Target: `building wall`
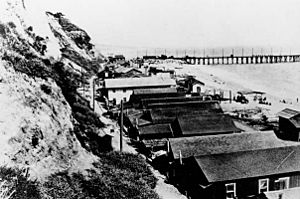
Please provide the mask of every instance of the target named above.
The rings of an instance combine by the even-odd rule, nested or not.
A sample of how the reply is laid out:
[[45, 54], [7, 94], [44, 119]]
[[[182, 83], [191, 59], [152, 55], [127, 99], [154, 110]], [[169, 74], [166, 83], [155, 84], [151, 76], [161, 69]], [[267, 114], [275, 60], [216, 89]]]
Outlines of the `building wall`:
[[284, 139], [295, 141], [298, 141], [299, 137], [299, 132], [291, 122], [287, 119], [280, 117], [279, 118], [279, 124], [280, 136]]
[[112, 89], [108, 90], [108, 100], [110, 101], [114, 101], [114, 98], [116, 102], [118, 105], [121, 101], [121, 100], [125, 101], [129, 101], [130, 96], [132, 95], [133, 91], [132, 89]]
[[[300, 173], [294, 173], [292, 174], [286, 174], [276, 175], [264, 177], [256, 178], [244, 179], [235, 181], [236, 185], [236, 196], [240, 198], [247, 197], [245, 196], [258, 195], [259, 193], [259, 180], [262, 179], [269, 179], [269, 191], [275, 191], [279, 189], [275, 186], [275, 182], [278, 178], [282, 178], [289, 177], [289, 188], [291, 188], [300, 187]], [[224, 199], [226, 198], [226, 192], [224, 188]], [[225, 187], [226, 182], [219, 186], [221, 186]]]
[[[278, 189], [275, 185], [275, 181], [279, 178], [289, 177], [289, 188], [300, 187], [300, 172], [287, 174], [283, 174], [270, 176], [265, 176], [258, 178], [254, 178], [242, 179], [234, 181], [212, 183], [209, 187], [204, 188], [200, 186], [201, 182], [205, 182], [205, 177], [199, 169], [200, 168], [192, 168], [192, 165], [185, 165], [185, 171], [187, 171], [180, 175], [184, 175], [183, 180], [184, 185], [182, 185], [187, 191], [188, 195], [193, 199], [203, 198], [214, 199], [226, 199], [226, 190], [225, 185], [231, 183], [235, 183], [236, 189], [236, 196], [239, 198], [245, 198], [249, 196], [259, 195], [259, 179], [269, 179], [269, 191], [274, 191]], [[208, 183], [203, 183], [206, 184]]]
[[192, 88], [192, 92], [195, 93], [200, 93], [201, 91], [201, 86], [203, 85], [199, 84], [194, 84]]
[[[132, 88], [116, 89], [108, 89], [107, 93], [108, 97], [107, 95], [109, 101], [113, 101], [115, 99], [117, 104], [119, 104], [123, 98], [123, 102], [125, 97], [126, 102], [127, 101], [129, 101], [130, 97], [133, 93], [133, 90], [135, 89], [139, 89], [144, 88], [146, 87], [135, 87], [137, 88]], [[150, 86], [146, 88], [170, 88], [174, 86], [169, 85], [165, 85], [163, 86]]]

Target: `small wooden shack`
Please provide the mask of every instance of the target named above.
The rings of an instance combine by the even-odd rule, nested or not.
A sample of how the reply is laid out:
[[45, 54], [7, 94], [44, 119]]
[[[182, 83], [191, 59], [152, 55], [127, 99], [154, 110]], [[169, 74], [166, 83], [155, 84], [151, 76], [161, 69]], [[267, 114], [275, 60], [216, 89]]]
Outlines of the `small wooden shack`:
[[296, 187], [300, 187], [300, 145], [294, 146], [243, 151], [190, 157], [183, 162], [181, 170], [183, 171], [181, 182], [188, 194], [192, 198], [226, 199], [245, 198], [251, 196], [256, 196], [265, 192], [269, 192], [287, 189]]
[[278, 137], [279, 137], [283, 139], [295, 141], [300, 141], [300, 111], [295, 110], [287, 108], [278, 113], [279, 119], [279, 128]]

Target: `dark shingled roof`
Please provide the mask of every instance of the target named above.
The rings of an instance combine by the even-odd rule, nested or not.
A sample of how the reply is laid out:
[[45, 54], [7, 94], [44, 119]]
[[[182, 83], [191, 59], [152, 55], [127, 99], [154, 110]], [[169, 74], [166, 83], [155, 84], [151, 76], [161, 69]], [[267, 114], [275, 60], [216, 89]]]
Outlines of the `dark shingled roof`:
[[180, 127], [180, 132], [183, 136], [187, 136], [206, 135], [213, 134], [226, 133], [241, 132], [241, 130], [236, 127], [233, 122], [230, 116], [222, 114], [199, 114], [201, 115], [196, 115], [192, 116], [188, 115], [178, 115], [178, 118], [174, 121], [178, 124], [176, 126]]
[[150, 115], [153, 122], [154, 123], [173, 122], [178, 116], [187, 115], [193, 116], [194, 115], [198, 115], [212, 113], [223, 113], [223, 112], [218, 102], [214, 101], [204, 101], [200, 102], [184, 102], [181, 104], [173, 104], [173, 106], [169, 106], [153, 107], [150, 111]]
[[179, 158], [179, 152], [181, 150], [182, 158], [186, 158], [192, 156], [208, 155], [213, 154], [228, 153], [240, 151], [244, 151], [258, 149], [272, 148], [288, 146], [295, 145], [300, 145], [298, 142], [286, 141], [277, 138], [273, 132], [253, 132], [247, 133], [224, 134], [205, 136], [190, 137], [174, 138], [169, 139], [171, 151], [174, 158], [177, 159]]
[[147, 108], [166, 107], [182, 105], [187, 104], [192, 104], [190, 105], [202, 103], [207, 103], [207, 101], [205, 101], [204, 102], [203, 97], [197, 96], [190, 96], [188, 97], [184, 95], [184, 96], [169, 97], [159, 98], [151, 98], [141, 99], [141, 103], [143, 107]]
[[276, 114], [280, 117], [284, 117], [283, 118], [289, 119], [298, 115], [300, 115], [300, 112], [299, 111], [287, 108], [286, 108], [283, 110]]
[[203, 156], [199, 156], [193, 157], [209, 183], [221, 181], [226, 181], [256, 177], [268, 176], [277, 174], [281, 174], [295, 172], [300, 172], [300, 145], [296, 146], [284, 147], [264, 149], [245, 151], [236, 152], [230, 153], [209, 155]]
[[171, 129], [170, 124], [152, 124], [154, 125], [150, 125], [139, 127], [140, 136], [143, 140], [143, 138], [149, 136], [158, 138], [161, 137], [170, 138], [168, 137], [173, 137], [173, 133]]
[[151, 94], [155, 94], [160, 93], [158, 94], [167, 93], [177, 93], [177, 89], [174, 87], [170, 87], [172, 88], [155, 88], [141, 89], [137, 89], [133, 90], [133, 95], [141, 95], [141, 97], [146, 96], [144, 97], [148, 96], [146, 97], [152, 97], [147, 95]]

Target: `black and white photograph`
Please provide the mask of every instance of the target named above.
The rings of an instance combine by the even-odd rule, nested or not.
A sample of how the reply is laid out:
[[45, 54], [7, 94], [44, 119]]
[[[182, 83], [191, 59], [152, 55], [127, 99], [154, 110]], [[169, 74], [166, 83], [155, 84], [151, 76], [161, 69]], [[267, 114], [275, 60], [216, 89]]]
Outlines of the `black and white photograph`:
[[0, 0], [0, 199], [300, 199], [300, 0], [79, 0]]

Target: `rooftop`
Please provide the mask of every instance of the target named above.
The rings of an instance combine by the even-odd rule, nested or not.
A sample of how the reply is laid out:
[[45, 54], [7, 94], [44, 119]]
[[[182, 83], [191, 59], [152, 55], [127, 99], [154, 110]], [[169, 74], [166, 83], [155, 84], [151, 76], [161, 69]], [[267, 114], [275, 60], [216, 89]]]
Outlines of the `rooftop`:
[[289, 119], [298, 115], [300, 115], [300, 112], [299, 111], [287, 108], [286, 108], [283, 110], [276, 114], [280, 117], [284, 117], [283, 118]]
[[125, 67], [121, 66], [115, 69], [116, 74], [117, 73], [127, 73], [131, 71], [135, 71], [139, 73], [142, 73], [142, 71], [136, 68], [129, 67]]
[[105, 87], [106, 88], [110, 89], [123, 88], [138, 88], [145, 87], [143, 88], [155, 87], [159, 87], [176, 86], [176, 83], [174, 79], [157, 77], [143, 77], [139, 78], [125, 78], [109, 79], [105, 79], [104, 83]]
[[223, 112], [218, 102], [214, 101], [203, 101], [201, 102], [192, 102], [170, 103], [165, 103], [164, 105], [160, 106], [153, 107], [150, 111], [150, 115], [153, 122], [156, 123], [161, 123], [165, 121], [171, 122], [175, 120], [177, 116], [182, 115], [196, 115], [212, 113], [223, 113]]
[[176, 106], [188, 104], [203, 103], [208, 103], [208, 102], [203, 100], [203, 97], [198, 96], [180, 95], [176, 96], [170, 96], [158, 98], [149, 98], [141, 99], [141, 103], [142, 103], [144, 107], [149, 108], [147, 107], [151, 108], [161, 106]]
[[172, 88], [156, 88], [140, 89], [136, 89], [133, 91], [133, 95], [144, 95], [160, 93], [177, 93], [177, 89], [174, 87], [170, 87]]
[[190, 137], [172, 138], [169, 139], [172, 152], [175, 159], [179, 159], [179, 151], [181, 151], [182, 157], [185, 158], [192, 156], [208, 155], [212, 154], [229, 153], [240, 151], [245, 151], [257, 149], [261, 149], [281, 147], [295, 145], [300, 145], [299, 143], [290, 141], [284, 141], [277, 138], [273, 132], [251, 132], [247, 133], [229, 134], [224, 134], [205, 136]]
[[233, 122], [230, 116], [222, 114], [214, 114], [210, 113], [212, 114], [200, 114], [196, 116], [184, 115], [178, 115], [178, 117], [175, 122], [179, 125], [180, 129], [181, 132], [183, 136], [200, 135], [207, 135], [212, 134], [225, 133], [240, 132], [241, 130], [236, 127]]
[[209, 183], [221, 181], [229, 181], [238, 179], [242, 179], [256, 177], [269, 176], [271, 175], [298, 172], [300, 171], [300, 144], [295, 146], [284, 147], [263, 149], [243, 151], [229, 153], [200, 156], [193, 157]]
[[152, 124], [154, 125], [150, 125], [139, 127], [140, 134], [141, 136], [148, 135], [156, 135], [161, 134], [168, 135], [170, 135], [166, 137], [173, 137], [173, 133], [171, 129], [170, 124]]

